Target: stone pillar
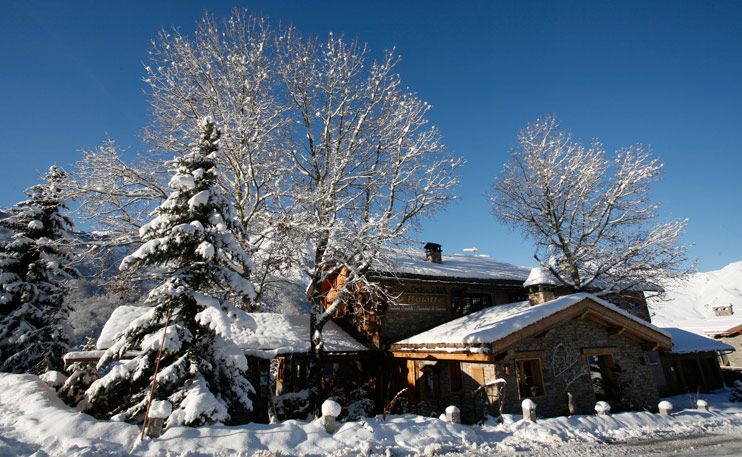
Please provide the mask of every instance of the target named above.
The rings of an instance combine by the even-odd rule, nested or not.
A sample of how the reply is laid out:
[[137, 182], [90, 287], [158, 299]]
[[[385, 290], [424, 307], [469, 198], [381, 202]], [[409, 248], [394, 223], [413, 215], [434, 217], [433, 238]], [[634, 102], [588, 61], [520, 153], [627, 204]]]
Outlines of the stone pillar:
[[460, 424], [461, 422], [461, 416], [460, 409], [453, 405], [447, 407], [445, 411], [446, 413], [446, 419], [449, 423], [453, 423]]
[[667, 401], [661, 401], [658, 405], [658, 407], [660, 415], [667, 416], [671, 416], [672, 410], [673, 410], [673, 406], [671, 402]]
[[166, 400], [160, 401], [156, 400], [151, 403], [149, 411], [146, 433], [149, 436], [155, 438], [161, 436], [165, 420], [168, 418], [172, 411], [172, 406], [170, 402]]
[[530, 399], [526, 399], [521, 402], [523, 416], [525, 420], [532, 422], [536, 422], [536, 404]]
[[610, 404], [604, 401], [598, 401], [595, 406], [594, 408], [597, 414], [598, 415], [602, 416], [611, 414], [610, 413], [611, 409]]
[[326, 431], [331, 434], [335, 432], [336, 428], [336, 421], [337, 417], [341, 414], [342, 408], [337, 402], [328, 399], [324, 401], [321, 407], [322, 415], [322, 422]]

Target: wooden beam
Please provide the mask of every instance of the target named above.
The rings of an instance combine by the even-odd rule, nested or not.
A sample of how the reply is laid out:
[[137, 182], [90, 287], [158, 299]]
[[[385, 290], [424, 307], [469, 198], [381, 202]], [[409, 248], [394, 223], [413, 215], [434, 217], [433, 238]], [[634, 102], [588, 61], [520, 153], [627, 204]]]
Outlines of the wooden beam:
[[647, 343], [642, 345], [642, 349], [647, 352], [653, 352], [657, 351], [660, 347], [660, 343]]
[[545, 351], [508, 351], [508, 354], [505, 360], [514, 360], [533, 359], [537, 359], [541, 358], [545, 355]]
[[582, 354], [586, 356], [591, 356], [611, 354], [618, 352], [618, 347], [599, 347], [597, 348], [583, 348], [581, 351]]
[[554, 332], [554, 328], [550, 328], [550, 329], [540, 333], [533, 338], [539, 339], [544, 338], [545, 338], [552, 334]]
[[491, 362], [495, 359], [492, 354], [460, 352], [440, 352], [406, 351], [392, 351], [392, 356], [395, 358], [418, 360], [453, 360], [479, 362]]
[[612, 327], [607, 330], [608, 335], [611, 336], [618, 336], [622, 335], [625, 331], [627, 327]]

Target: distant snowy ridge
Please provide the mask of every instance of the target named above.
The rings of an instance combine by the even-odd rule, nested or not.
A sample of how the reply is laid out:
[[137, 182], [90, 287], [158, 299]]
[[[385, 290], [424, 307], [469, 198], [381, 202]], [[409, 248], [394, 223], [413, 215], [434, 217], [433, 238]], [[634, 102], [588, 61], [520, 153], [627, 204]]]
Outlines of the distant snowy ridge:
[[[686, 281], [680, 284], [666, 287], [666, 295], [665, 299], [650, 298], [648, 302], [653, 323], [660, 326], [680, 327], [696, 333], [709, 335], [720, 334], [736, 326], [742, 325], [742, 261], [730, 264], [719, 270], [692, 274]], [[734, 314], [727, 316], [716, 316], [714, 308], [731, 305]]]

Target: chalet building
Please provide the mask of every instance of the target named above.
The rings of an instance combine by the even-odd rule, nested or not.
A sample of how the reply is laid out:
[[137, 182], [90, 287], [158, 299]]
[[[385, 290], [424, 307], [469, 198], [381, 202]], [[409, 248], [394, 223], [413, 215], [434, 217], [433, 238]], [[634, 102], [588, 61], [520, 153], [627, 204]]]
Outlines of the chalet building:
[[[496, 406], [507, 413], [519, 413], [522, 400], [529, 398], [537, 403], [539, 414], [546, 416], [566, 415], [571, 412], [589, 414], [598, 400], [608, 401], [615, 409], [653, 409], [658, 402], [658, 394], [645, 353], [649, 351], [671, 350], [671, 335], [593, 295], [581, 293], [564, 296], [544, 302], [526, 301], [491, 307], [457, 319], [391, 345], [390, 352], [406, 367], [406, 381], [422, 414], [440, 413], [449, 403], [459, 406], [465, 421], [474, 422], [482, 418], [482, 412], [495, 413], [490, 409]], [[503, 391], [499, 392], [498, 379], [506, 382]], [[482, 386], [487, 396], [475, 395]]]
[[[652, 325], [642, 288], [617, 296], [596, 297], [558, 286], [540, 269], [529, 269], [499, 262], [485, 256], [444, 255], [440, 245], [428, 242], [424, 252], [400, 251], [391, 253], [389, 263], [375, 269], [369, 277], [384, 287], [390, 298], [369, 299], [360, 294], [337, 313], [336, 322], [359, 340], [387, 353], [381, 383], [384, 401], [388, 403], [395, 392], [405, 389], [408, 410], [425, 415], [438, 415], [449, 405], [459, 405], [464, 421], [479, 421], [485, 413], [519, 412], [522, 399], [531, 398], [539, 405], [539, 414], [546, 416], [592, 412], [596, 400], [607, 400], [616, 412], [625, 409], [656, 409], [659, 383], [668, 392], [687, 391], [699, 366], [703, 368], [721, 347], [709, 351], [708, 341], [691, 351], [686, 348], [673, 352], [672, 332]], [[324, 283], [322, 292], [331, 300], [344, 278], [342, 274]], [[714, 373], [704, 376], [703, 389], [711, 389], [719, 383]], [[697, 360], [700, 365], [672, 361], [687, 358]], [[663, 374], [665, 368], [672, 373], [683, 373], [673, 376]], [[660, 360], [659, 353], [669, 355]]]
[[[362, 296], [338, 310], [335, 317], [337, 322], [360, 340], [380, 349], [387, 349], [390, 344], [465, 315], [490, 307], [527, 300], [529, 295], [555, 297], [572, 293], [571, 289], [557, 286], [547, 280], [542, 284], [526, 283], [532, 273], [531, 269], [497, 261], [487, 256], [452, 254], [444, 255], [440, 244], [426, 243], [424, 252], [408, 250], [391, 252], [387, 263], [381, 265], [369, 274], [369, 279], [383, 286], [391, 299], [372, 300]], [[608, 300], [638, 317], [649, 321], [649, 312], [641, 290], [625, 292], [620, 296], [608, 296]], [[323, 295], [329, 303], [335, 298], [335, 289], [345, 280], [342, 273], [336, 277], [328, 279], [321, 289]]]
[[719, 313], [719, 309], [713, 309], [714, 315], [704, 319], [685, 319], [677, 321], [677, 325], [684, 330], [693, 333], [711, 338], [735, 348], [735, 352], [731, 353], [724, 353], [721, 357], [721, 365], [727, 370], [733, 370], [742, 371], [742, 317], [733, 313], [731, 305], [723, 307], [717, 307], [725, 310]]

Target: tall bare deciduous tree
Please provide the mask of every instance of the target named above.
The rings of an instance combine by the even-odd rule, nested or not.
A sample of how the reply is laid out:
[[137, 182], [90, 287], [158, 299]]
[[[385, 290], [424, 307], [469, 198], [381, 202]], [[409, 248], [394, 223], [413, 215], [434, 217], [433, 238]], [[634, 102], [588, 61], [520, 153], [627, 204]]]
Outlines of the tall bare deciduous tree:
[[535, 259], [562, 284], [578, 290], [600, 290], [609, 294], [665, 283], [691, 270], [686, 258], [687, 247], [679, 241], [687, 222], [680, 220], [660, 222], [657, 215], [659, 205], [650, 199], [650, 185], [659, 179], [662, 165], [641, 145], [622, 148], [609, 158], [601, 142], [595, 140], [587, 147], [560, 129], [556, 117], [549, 116], [528, 125], [518, 134], [519, 146], [513, 150], [501, 176], [494, 181], [489, 196], [494, 214], [501, 220], [519, 229], [536, 244]]
[[[461, 160], [448, 155], [437, 129], [428, 123], [429, 105], [403, 86], [396, 70], [399, 57], [391, 51], [374, 61], [364, 45], [333, 36], [324, 41], [302, 37], [292, 28], [272, 30], [266, 21], [237, 10], [222, 25], [206, 15], [192, 37], [173, 31], [162, 32], [153, 44], [152, 58], [145, 79], [150, 88], [154, 121], [145, 135], [153, 150], [153, 159], [182, 149], [187, 138], [194, 136], [200, 118], [209, 115], [221, 129], [220, 185], [234, 205], [241, 225], [251, 230], [237, 234], [244, 249], [254, 253], [256, 264], [252, 278], [259, 295], [269, 287], [273, 278], [298, 271], [311, 286], [312, 352], [319, 357], [322, 350], [322, 328], [339, 306], [361, 287], [370, 292], [375, 286], [365, 279], [370, 267], [384, 264], [384, 247], [406, 244], [419, 221], [449, 201]], [[341, 271], [348, 277], [335, 297], [324, 310], [320, 284]], [[156, 200], [163, 198], [130, 174], [139, 168], [132, 166], [116, 180], [136, 183], [135, 189], [145, 191]], [[140, 223], [125, 210], [115, 222], [134, 228]], [[124, 171], [115, 153], [103, 159]], [[113, 196], [109, 207], [129, 208]], [[126, 202], [139, 195], [125, 193]]]
[[[410, 229], [415, 227], [422, 217], [430, 214], [452, 198], [451, 189], [457, 182], [456, 171], [462, 160], [448, 155], [437, 129], [429, 124], [427, 115], [431, 106], [403, 87], [400, 78], [394, 71], [399, 57], [390, 51], [379, 61], [373, 63], [365, 46], [330, 35], [325, 42], [300, 37], [294, 29], [288, 29], [278, 40], [279, 69], [291, 104], [290, 154], [292, 173], [282, 201], [285, 205], [285, 219], [310, 249], [299, 265], [311, 282], [312, 351], [318, 358], [322, 348], [321, 330], [339, 306], [349, 300], [358, 289], [371, 293], [376, 285], [367, 281], [366, 272], [384, 263], [384, 248], [409, 242]], [[341, 273], [345, 277], [335, 297], [327, 302], [323, 310], [321, 286], [325, 280]]]
[[221, 172], [219, 184], [235, 207], [240, 225], [251, 229], [236, 233], [244, 249], [255, 252], [257, 267], [254, 273], [259, 297], [271, 280], [270, 271], [286, 268], [283, 262], [287, 248], [270, 207], [286, 173], [288, 160], [281, 130], [289, 120], [275, 90], [280, 84], [271, 51], [276, 37], [264, 19], [247, 15], [245, 11], [236, 9], [231, 16], [221, 24], [206, 14], [200, 22], [193, 36], [183, 35], [176, 29], [162, 31], [153, 41], [144, 81], [149, 87], [153, 121], [145, 131], [145, 139], [150, 147], [149, 155], [127, 161], [113, 142], [107, 142], [96, 150], [85, 152], [76, 169], [76, 195], [82, 202], [83, 213], [114, 234], [110, 242], [120, 244], [138, 240], [138, 228], [147, 221], [150, 213], [167, 195], [167, 163], [175, 152], [186, 148], [189, 140], [199, 133], [199, 120], [209, 115], [221, 129], [219, 168]]

